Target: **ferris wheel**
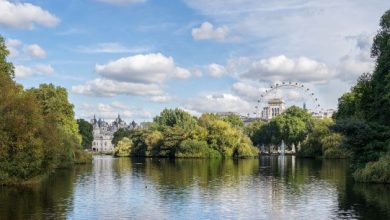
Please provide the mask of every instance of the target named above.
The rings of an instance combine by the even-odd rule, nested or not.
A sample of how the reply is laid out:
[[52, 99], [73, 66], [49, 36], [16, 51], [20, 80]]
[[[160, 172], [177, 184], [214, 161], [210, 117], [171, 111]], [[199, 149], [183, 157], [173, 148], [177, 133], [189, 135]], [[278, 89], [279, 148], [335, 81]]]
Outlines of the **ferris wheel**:
[[303, 83], [294, 82], [288, 81], [290, 82], [285, 82], [277, 83], [271, 86], [261, 93], [259, 98], [255, 107], [254, 115], [256, 118], [261, 117], [261, 111], [267, 104], [270, 99], [275, 98], [283, 99], [285, 94], [281, 91], [292, 91], [297, 92], [300, 96], [301, 100], [305, 108], [307, 104], [307, 109], [311, 114], [315, 115], [321, 114], [323, 111], [319, 102], [319, 100], [316, 96], [314, 92], [312, 92], [310, 88], [306, 87]]

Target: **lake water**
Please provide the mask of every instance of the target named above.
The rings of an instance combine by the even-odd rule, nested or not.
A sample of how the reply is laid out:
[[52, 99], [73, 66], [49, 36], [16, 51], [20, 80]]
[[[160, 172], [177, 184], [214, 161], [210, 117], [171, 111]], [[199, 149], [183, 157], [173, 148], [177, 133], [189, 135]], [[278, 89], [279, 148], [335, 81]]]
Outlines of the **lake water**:
[[390, 186], [359, 184], [353, 183], [348, 173], [348, 162], [344, 160], [325, 160], [303, 159], [292, 157], [262, 157], [258, 159], [224, 160], [178, 159], [180, 160], [115, 158], [108, 156], [95, 156], [92, 165], [77, 166], [73, 169], [57, 171], [35, 187], [0, 187], [0, 219], [161, 219], [390, 219]]

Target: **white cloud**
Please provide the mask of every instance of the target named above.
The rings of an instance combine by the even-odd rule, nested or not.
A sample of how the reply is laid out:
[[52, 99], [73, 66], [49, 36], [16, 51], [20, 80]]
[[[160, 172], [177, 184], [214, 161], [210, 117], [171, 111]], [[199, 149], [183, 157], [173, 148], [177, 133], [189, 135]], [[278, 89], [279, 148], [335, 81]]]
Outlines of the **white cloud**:
[[188, 100], [184, 108], [194, 111], [203, 113], [204, 112], [213, 112], [211, 113], [220, 112], [235, 112], [246, 115], [247, 114], [253, 112], [254, 106], [250, 103], [242, 99], [238, 96], [233, 95], [228, 93], [221, 93], [219, 94], [207, 95], [199, 97], [194, 99]]
[[36, 58], [45, 58], [46, 56], [46, 52], [43, 48], [36, 44], [31, 44], [33, 45], [29, 45], [25, 48], [25, 52], [29, 55]]
[[29, 67], [21, 65], [15, 65], [15, 76], [18, 77], [22, 77], [20, 78], [32, 76], [34, 73], [33, 69]]
[[192, 29], [192, 37], [196, 40], [213, 40], [222, 41], [226, 39], [229, 32], [229, 28], [225, 26], [223, 26], [215, 28], [214, 27], [211, 23], [207, 22], [203, 22], [200, 27]]
[[167, 57], [159, 53], [155, 54], [150, 54], [142, 55], [138, 55], [117, 59], [119, 60], [112, 61], [102, 65], [97, 64], [94, 70], [102, 76], [106, 78], [122, 81], [140, 83], [156, 83], [160, 84], [171, 78], [187, 78], [191, 75], [189, 71], [183, 68], [176, 66], [172, 57]]
[[117, 5], [131, 5], [135, 4], [142, 3], [146, 2], [146, 0], [96, 0], [100, 2], [107, 3]]
[[356, 36], [348, 36], [346, 40], [351, 40], [355, 43], [355, 47], [345, 56], [341, 57], [339, 67], [338, 65], [339, 72], [339, 76], [344, 80], [351, 81], [355, 81], [361, 74], [365, 73], [372, 72], [375, 66], [375, 60], [370, 56], [372, 41], [373, 43], [373, 35], [364, 34], [360, 34]]
[[209, 74], [213, 77], [219, 77], [223, 76], [226, 72], [225, 67], [221, 65], [213, 63], [213, 64], [208, 65], [208, 70]]
[[49, 75], [55, 72], [52, 66], [51, 65], [39, 64], [38, 64], [32, 67], [21, 65], [15, 65], [15, 76], [19, 78], [23, 78], [28, 77], [35, 75], [40, 75], [44, 74]]
[[52, 27], [56, 26], [59, 22], [58, 18], [47, 11], [38, 6], [28, 3], [10, 2], [6, 0], [0, 0], [0, 24], [10, 27], [28, 29], [33, 29], [36, 24], [41, 25], [47, 27]]
[[23, 44], [22, 43], [21, 41], [16, 39], [12, 39], [8, 38], [5, 43], [8, 50], [9, 50], [10, 54], [9, 56], [12, 57], [17, 57], [20, 53], [18, 49], [19, 46]]
[[144, 53], [150, 51], [150, 48], [144, 47], [142, 47], [130, 48], [115, 42], [110, 42], [106, 43], [100, 43], [94, 46], [87, 47], [85, 46], [81, 46], [76, 49], [76, 51], [83, 53]]
[[84, 103], [79, 106], [81, 114], [77, 115], [78, 117], [92, 119], [94, 115], [98, 118], [101, 118], [105, 120], [110, 121], [114, 120], [118, 115], [118, 114], [129, 124], [132, 120], [136, 119], [141, 120], [145, 120], [145, 119], [149, 120], [153, 117], [149, 110], [138, 108], [131, 107], [121, 102], [115, 101], [110, 104], [100, 103], [96, 104], [92, 104]]
[[35, 67], [35, 71], [38, 73], [47, 74], [49, 75], [54, 73], [54, 70], [52, 66], [50, 65], [41, 64], [37, 64]]
[[121, 95], [121, 94], [125, 95], [148, 96], [159, 96], [164, 94], [164, 93], [160, 86], [156, 84], [133, 83], [129, 82], [120, 82], [112, 80], [98, 78], [87, 82], [83, 85], [77, 85], [72, 87], [72, 92], [79, 94], [87, 95], [102, 96], [110, 96]]
[[300, 57], [295, 59], [289, 58], [284, 55], [272, 57], [266, 59], [262, 59], [252, 62], [250, 67], [248, 71], [241, 76], [245, 78], [253, 79], [265, 82], [286, 81], [311, 82], [314, 83], [322, 83], [326, 82], [336, 76], [336, 72], [331, 69], [325, 64], [309, 58], [305, 57]]
[[258, 100], [259, 96], [260, 96], [262, 91], [261, 87], [257, 87], [247, 82], [246, 82], [241, 81], [237, 82], [232, 85], [232, 89], [234, 93], [248, 101], [254, 102]]
[[183, 0], [187, 5], [196, 10], [196, 12], [218, 23], [228, 24], [231, 34], [239, 33], [244, 45], [242, 49], [246, 52], [245, 56], [266, 56], [266, 54], [285, 54], [291, 57], [303, 56], [314, 57], [323, 61], [330, 65], [334, 65], [338, 62], [340, 57], [347, 53], [349, 49], [349, 45], [345, 41], [345, 36], [355, 35], [365, 31], [369, 33], [377, 32], [379, 17], [382, 15], [386, 8], [390, 8], [390, 1], [376, 0], [369, 1], [359, 0], [354, 1], [346, 0], [333, 1], [323, 0], [312, 1], [308, 0], [290, 1], [292, 0], [281, 0], [277, 1], [269, 0], [256, 1], [248, 0], [232, 0], [228, 1], [224, 0]]
[[160, 95], [158, 96], [152, 96], [150, 99], [151, 101], [159, 103], [164, 103], [171, 102], [173, 99], [174, 98], [168, 95]]

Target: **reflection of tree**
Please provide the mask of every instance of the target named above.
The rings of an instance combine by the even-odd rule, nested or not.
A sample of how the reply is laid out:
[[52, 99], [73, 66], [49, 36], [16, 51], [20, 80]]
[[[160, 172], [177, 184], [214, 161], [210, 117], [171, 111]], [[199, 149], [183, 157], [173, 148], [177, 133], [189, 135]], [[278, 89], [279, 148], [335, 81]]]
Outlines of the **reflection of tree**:
[[55, 219], [65, 219], [68, 210], [72, 205], [73, 188], [76, 176], [87, 171], [91, 168], [87, 166], [79, 166], [73, 169], [59, 170], [52, 174], [40, 183], [35, 185], [16, 187], [8, 187], [0, 189], [0, 219], [48, 219], [46, 218]]
[[240, 179], [245, 176], [250, 176], [258, 171], [258, 161], [254, 159], [233, 160], [229, 159], [224, 160], [220, 159], [209, 160], [199, 159], [178, 159], [174, 160], [162, 159], [146, 159], [145, 164], [143, 168], [138, 167], [138, 172], [142, 172], [153, 181], [164, 187], [169, 187], [182, 188], [190, 186], [193, 184], [197, 184], [201, 187], [216, 187], [221, 184], [225, 185], [229, 185], [238, 183]]

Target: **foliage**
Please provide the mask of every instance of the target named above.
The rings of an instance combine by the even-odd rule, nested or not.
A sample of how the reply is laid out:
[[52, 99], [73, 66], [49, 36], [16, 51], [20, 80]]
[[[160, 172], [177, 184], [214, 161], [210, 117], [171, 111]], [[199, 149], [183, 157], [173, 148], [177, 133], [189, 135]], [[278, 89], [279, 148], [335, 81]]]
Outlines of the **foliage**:
[[279, 145], [283, 139], [287, 145], [287, 146], [291, 146], [293, 144], [297, 145], [304, 140], [312, 128], [312, 116], [304, 110], [296, 106], [292, 106], [284, 111], [283, 113], [273, 118], [270, 122], [266, 123], [261, 121], [257, 121], [251, 124], [246, 128], [246, 132], [256, 146], [264, 145], [268, 146], [273, 145]]
[[179, 109], [164, 109], [159, 116], [155, 117], [154, 122], [144, 129], [124, 130], [118, 130], [114, 135], [115, 140], [125, 137], [130, 138], [133, 142], [133, 146], [131, 156], [172, 157], [210, 158], [221, 157], [230, 157], [234, 156], [241, 157], [257, 156], [258, 152], [257, 148], [253, 147], [251, 140], [246, 136], [235, 119], [229, 122], [218, 116], [213, 114], [204, 114], [198, 119], [192, 116], [188, 113]]
[[389, 184], [390, 182], [390, 156], [389, 154], [385, 156], [383, 156], [377, 161], [367, 163], [364, 168], [360, 168], [356, 170], [353, 174], [353, 176], [357, 182], [370, 182], [381, 183], [385, 183]]
[[232, 127], [237, 128], [239, 129], [244, 127], [244, 123], [243, 122], [238, 115], [232, 114], [225, 116], [221, 119], [224, 121], [228, 122]]
[[123, 157], [130, 156], [131, 152], [131, 151], [133, 144], [132, 140], [126, 137], [123, 138], [123, 139], [118, 142], [114, 149], [114, 155], [118, 157]]
[[169, 127], [178, 126], [185, 130], [190, 129], [196, 124], [196, 119], [188, 113], [180, 109], [175, 108], [177, 109], [165, 109], [161, 112], [159, 116], [154, 117], [154, 122], [161, 127]]
[[341, 134], [337, 133], [331, 133], [326, 136], [321, 138], [322, 151], [323, 153], [324, 158], [332, 158], [337, 159], [346, 158], [350, 157], [350, 153], [346, 150], [343, 144], [344, 137]]
[[119, 128], [113, 135], [112, 143], [114, 146], [118, 144], [117, 143], [125, 137], [130, 138], [131, 136], [131, 131], [128, 129], [123, 128]]
[[0, 184], [13, 184], [28, 180], [52, 171], [60, 166], [65, 166], [80, 162], [86, 162], [90, 156], [84, 153], [81, 148], [77, 124], [74, 118], [73, 106], [67, 101], [67, 93], [65, 89], [51, 85], [42, 85], [37, 89], [31, 89], [26, 91], [13, 80], [13, 65], [5, 60], [8, 52], [4, 45], [4, 39], [0, 37], [0, 86], [1, 90], [0, 95]]
[[389, 157], [380, 156], [389, 152], [390, 132], [390, 114], [388, 114], [390, 107], [390, 10], [387, 10], [380, 20], [380, 28], [374, 39], [371, 52], [372, 57], [376, 59], [376, 67], [372, 74], [363, 74], [358, 80], [356, 85], [352, 88], [350, 92], [343, 95], [339, 100], [338, 112], [335, 115], [336, 123], [333, 127], [334, 130], [341, 133], [345, 136], [344, 147], [352, 153], [353, 167], [356, 171], [354, 176], [356, 180], [368, 182], [388, 182], [388, 173], [385, 168], [388, 170]]
[[73, 109], [75, 107], [68, 100], [68, 94], [65, 88], [57, 86], [57, 87], [52, 84], [42, 84], [37, 88], [32, 88], [26, 91], [35, 95], [37, 99], [41, 106], [44, 115], [53, 115], [57, 122], [64, 132], [73, 135], [77, 138], [79, 143], [81, 143], [81, 135], [80, 137], [77, 121], [74, 119], [75, 117]]
[[324, 148], [323, 146], [322, 139], [329, 137], [332, 137], [331, 130], [330, 132], [329, 126], [333, 124], [333, 121], [330, 119], [313, 119], [312, 122], [312, 127], [305, 140], [302, 142], [301, 151], [298, 152], [298, 155], [304, 157], [317, 157], [323, 155]]
[[247, 125], [244, 129], [245, 134], [250, 138], [255, 146], [259, 146], [262, 144], [262, 140], [261, 136], [263, 132], [262, 130], [265, 125], [266, 127], [266, 123], [264, 121], [260, 120], [256, 120]]
[[83, 119], [78, 119], [77, 122], [79, 130], [79, 132], [82, 138], [82, 145], [84, 149], [90, 149], [92, 145], [93, 139], [93, 127], [90, 123]]
[[222, 157], [220, 153], [214, 149], [210, 148], [209, 147], [206, 141], [202, 141], [190, 139], [185, 139], [187, 140], [182, 141], [179, 146], [175, 153], [175, 157], [179, 158], [183, 157], [184, 158], [215, 158]]
[[6, 59], [9, 54], [9, 52], [7, 48], [6, 47], [4, 38], [1, 35], [0, 38], [0, 74], [4, 75], [1, 77], [5, 77], [8, 80], [14, 78], [14, 67], [12, 63], [8, 62], [7, 61]]

